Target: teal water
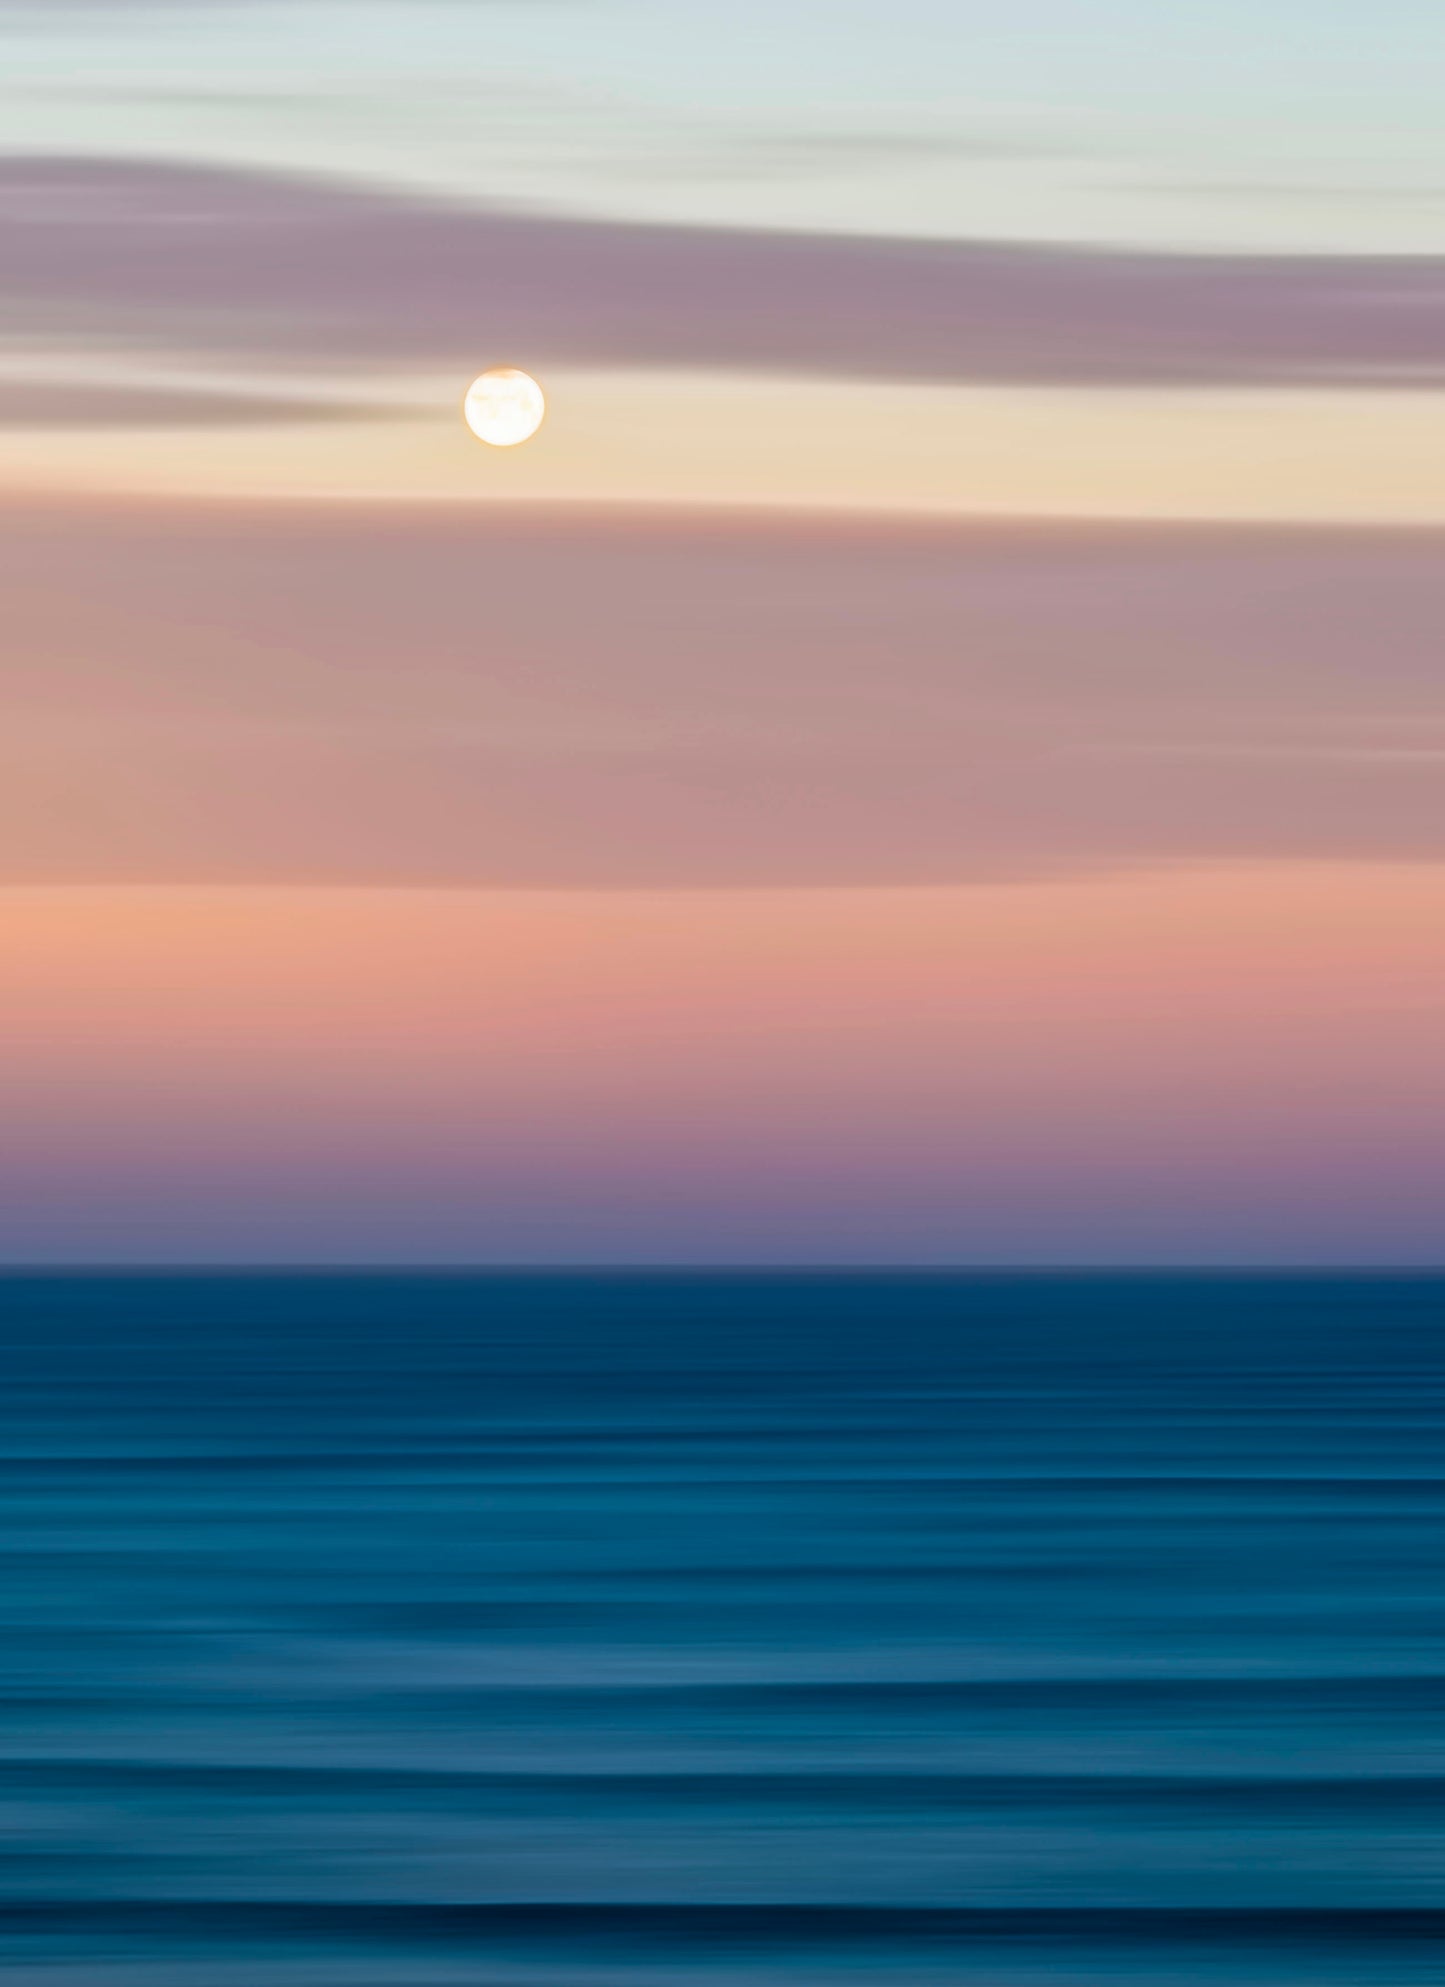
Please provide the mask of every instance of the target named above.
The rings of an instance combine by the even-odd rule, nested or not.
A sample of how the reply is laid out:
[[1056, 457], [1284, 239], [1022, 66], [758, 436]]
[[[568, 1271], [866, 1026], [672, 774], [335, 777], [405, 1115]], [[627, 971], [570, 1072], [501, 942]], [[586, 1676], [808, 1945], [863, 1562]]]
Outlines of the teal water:
[[1445, 1280], [1410, 1277], [391, 1276], [0, 1277], [0, 1957], [17, 1983], [357, 1983], [744, 1983], [1301, 1983], [1424, 1983], [1445, 1966]]

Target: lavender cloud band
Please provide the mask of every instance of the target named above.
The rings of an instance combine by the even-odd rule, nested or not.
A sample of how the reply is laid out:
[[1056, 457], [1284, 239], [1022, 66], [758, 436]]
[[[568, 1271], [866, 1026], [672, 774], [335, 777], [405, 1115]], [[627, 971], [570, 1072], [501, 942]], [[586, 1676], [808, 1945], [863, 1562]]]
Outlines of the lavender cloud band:
[[0, 162], [0, 251], [12, 330], [19, 337], [139, 344], [216, 359], [374, 367], [467, 362], [479, 351], [524, 351], [538, 364], [679, 365], [792, 371], [841, 377], [1091, 385], [1421, 386], [1445, 383], [1445, 259], [1212, 256], [819, 236], [662, 226], [481, 210], [381, 189], [185, 165], [15, 157]]

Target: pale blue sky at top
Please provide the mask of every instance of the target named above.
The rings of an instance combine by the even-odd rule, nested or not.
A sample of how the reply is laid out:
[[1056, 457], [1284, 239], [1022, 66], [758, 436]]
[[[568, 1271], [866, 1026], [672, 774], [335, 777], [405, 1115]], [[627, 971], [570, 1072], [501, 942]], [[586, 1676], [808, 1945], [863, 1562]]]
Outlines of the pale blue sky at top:
[[659, 220], [938, 235], [1296, 249], [1437, 252], [1445, 241], [1445, 150], [1438, 104], [1445, 67], [1445, 10], [1434, 0], [1226, 0], [1164, 7], [1139, 0], [890, 0], [734, 0], [725, 17], [667, 0], [330, 0], [204, 0], [147, 6], [134, 0], [0, 0], [0, 126], [5, 150], [188, 158], [325, 171], [448, 190], [488, 202]]

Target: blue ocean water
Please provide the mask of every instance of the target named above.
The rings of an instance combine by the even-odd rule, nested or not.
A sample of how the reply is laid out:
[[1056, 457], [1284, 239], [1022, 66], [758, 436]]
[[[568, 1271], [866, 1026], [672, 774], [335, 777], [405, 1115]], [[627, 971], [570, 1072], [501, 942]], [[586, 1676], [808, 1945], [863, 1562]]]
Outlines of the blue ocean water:
[[637, 1982], [874, 1987], [876, 1983], [1392, 1984], [1440, 1979], [1445, 1943], [1445, 1280], [1423, 1278], [699, 1275], [16, 1276], [0, 1279], [0, 1820], [0, 1956], [17, 1984], [608, 1987]]

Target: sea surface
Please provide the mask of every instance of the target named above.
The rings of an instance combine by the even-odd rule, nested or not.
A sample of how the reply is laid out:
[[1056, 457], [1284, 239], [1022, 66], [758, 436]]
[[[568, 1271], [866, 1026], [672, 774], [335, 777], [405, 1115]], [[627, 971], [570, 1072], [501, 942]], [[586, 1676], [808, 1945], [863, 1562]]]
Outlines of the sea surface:
[[292, 1987], [692, 1987], [909, 1987], [935, 1982], [1358, 1987], [1445, 1979], [1445, 1280], [1420, 1278], [675, 1275], [12, 1276], [0, 1283], [0, 1960], [13, 1987]]

